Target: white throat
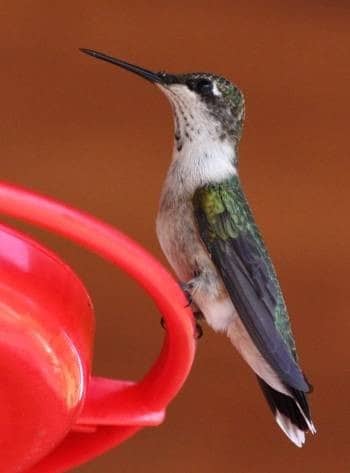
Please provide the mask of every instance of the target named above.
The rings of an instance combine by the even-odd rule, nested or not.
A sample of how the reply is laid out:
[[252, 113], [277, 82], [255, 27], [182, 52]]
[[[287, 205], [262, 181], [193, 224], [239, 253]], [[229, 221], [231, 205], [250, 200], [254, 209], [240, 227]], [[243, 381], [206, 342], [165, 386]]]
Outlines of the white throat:
[[162, 91], [167, 95], [173, 107], [175, 126], [175, 138], [172, 161], [167, 178], [168, 184], [178, 185], [179, 191], [193, 192], [199, 187], [212, 183], [223, 181], [237, 173], [235, 166], [236, 159], [234, 146], [232, 141], [220, 136], [220, 127], [210, 115], [206, 107], [196, 95], [186, 87], [182, 85], [175, 85], [166, 88], [161, 86]]

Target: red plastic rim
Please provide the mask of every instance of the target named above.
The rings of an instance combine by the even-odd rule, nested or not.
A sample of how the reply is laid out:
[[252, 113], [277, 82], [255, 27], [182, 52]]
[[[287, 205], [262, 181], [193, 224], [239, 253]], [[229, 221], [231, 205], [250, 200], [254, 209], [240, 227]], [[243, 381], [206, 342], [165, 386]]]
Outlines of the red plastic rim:
[[[160, 423], [164, 410], [181, 388], [191, 368], [195, 352], [194, 328], [191, 310], [186, 307], [186, 300], [180, 288], [168, 271], [151, 255], [123, 233], [87, 214], [54, 200], [6, 183], [0, 183], [0, 212], [65, 236], [115, 264], [139, 283], [155, 302], [166, 321], [167, 329], [162, 349], [156, 361], [141, 381], [135, 384], [115, 381], [115, 395], [118, 402], [129, 402], [130, 418], [118, 426], [102, 425], [89, 429], [88, 425], [79, 432], [72, 432], [55, 451], [29, 471], [33, 473], [63, 472], [97, 455], [128, 438], [145, 425]], [[95, 378], [91, 387], [97, 396], [107, 380]], [[88, 406], [79, 424], [88, 424], [89, 413], [93, 417], [93, 403], [90, 412]], [[137, 415], [133, 414], [132, 409], [137, 410]], [[132, 421], [133, 425], [125, 424]]]

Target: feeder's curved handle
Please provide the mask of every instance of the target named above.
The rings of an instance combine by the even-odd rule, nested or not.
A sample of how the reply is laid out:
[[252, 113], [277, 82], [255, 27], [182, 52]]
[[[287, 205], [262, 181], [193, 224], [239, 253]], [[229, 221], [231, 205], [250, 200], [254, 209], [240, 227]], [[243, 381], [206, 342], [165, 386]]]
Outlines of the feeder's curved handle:
[[121, 442], [145, 425], [155, 425], [162, 421], [166, 407], [179, 390], [187, 377], [193, 361], [195, 350], [193, 319], [190, 309], [186, 307], [186, 299], [178, 285], [171, 276], [156, 259], [129, 238], [117, 230], [93, 217], [56, 201], [5, 183], [0, 183], [0, 212], [45, 228], [60, 234], [82, 245], [110, 261], [127, 273], [141, 285], [153, 299], [166, 321], [167, 331], [160, 355], [145, 377], [138, 383], [123, 382], [99, 378], [93, 378], [88, 389], [86, 404], [76, 427], [77, 432], [72, 432], [50, 456], [31, 469], [31, 473], [65, 471]]

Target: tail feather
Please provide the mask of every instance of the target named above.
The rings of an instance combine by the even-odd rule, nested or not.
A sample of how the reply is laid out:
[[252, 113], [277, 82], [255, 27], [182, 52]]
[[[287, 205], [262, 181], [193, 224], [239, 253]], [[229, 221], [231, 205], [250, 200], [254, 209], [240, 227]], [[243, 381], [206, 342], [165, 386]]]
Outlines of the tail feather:
[[264, 380], [257, 376], [258, 381], [266, 399], [276, 419], [276, 421], [280, 427], [293, 443], [299, 447], [301, 447], [305, 441], [305, 432], [309, 431], [314, 434], [316, 430], [312, 422], [308, 405], [305, 395], [302, 391], [298, 391], [290, 388], [291, 396], [279, 392], [269, 386]]

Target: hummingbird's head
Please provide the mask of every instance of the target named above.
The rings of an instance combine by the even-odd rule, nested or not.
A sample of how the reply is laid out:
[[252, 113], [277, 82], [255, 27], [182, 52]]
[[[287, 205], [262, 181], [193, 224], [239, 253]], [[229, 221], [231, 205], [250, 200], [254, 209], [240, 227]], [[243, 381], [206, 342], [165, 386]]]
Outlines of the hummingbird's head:
[[205, 134], [215, 140], [226, 141], [233, 141], [236, 145], [241, 138], [244, 116], [244, 97], [239, 88], [225, 78], [209, 73], [198, 72], [174, 75], [163, 73], [163, 81], [158, 84], [170, 101], [174, 109], [176, 131], [175, 138], [179, 140], [202, 138]]
[[114, 64], [137, 74], [154, 83], [165, 93], [172, 105], [175, 118], [175, 137], [177, 150], [180, 151], [186, 144], [207, 141], [215, 142], [219, 141], [236, 146], [241, 138], [244, 116], [244, 97], [239, 88], [225, 78], [209, 73], [197, 73], [171, 74], [164, 72], [153, 72], [126, 62], [89, 49], [81, 49], [81, 51], [94, 57]]

